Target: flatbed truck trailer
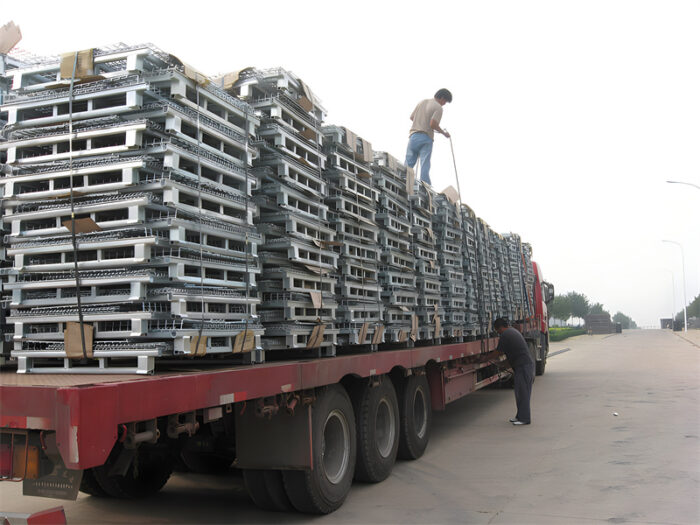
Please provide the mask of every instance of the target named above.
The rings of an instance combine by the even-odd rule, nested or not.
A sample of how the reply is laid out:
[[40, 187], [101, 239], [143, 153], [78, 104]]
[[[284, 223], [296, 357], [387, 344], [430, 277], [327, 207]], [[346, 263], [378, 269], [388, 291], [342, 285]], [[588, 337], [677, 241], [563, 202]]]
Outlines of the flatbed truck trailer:
[[[0, 476], [5, 480], [24, 481], [23, 494], [75, 500], [79, 490], [95, 496], [143, 498], [160, 490], [178, 465], [194, 470], [226, 470], [232, 465], [241, 469], [252, 500], [263, 509], [324, 514], [335, 510], [344, 502], [353, 481], [378, 482], [389, 476], [396, 458], [417, 459], [424, 453], [430, 436], [432, 410], [444, 410], [447, 404], [481, 388], [507, 379], [510, 374], [496, 350], [497, 338], [489, 337], [471, 341], [304, 360], [273, 362], [256, 365], [207, 368], [205, 362], [190, 362], [188, 367], [162, 367], [152, 376], [19, 374], [10, 369], [0, 373]], [[534, 316], [516, 325], [524, 335], [537, 362], [537, 375], [543, 374], [548, 350], [546, 299], [552, 292], [550, 285], [540, 283], [539, 270], [535, 262]]]

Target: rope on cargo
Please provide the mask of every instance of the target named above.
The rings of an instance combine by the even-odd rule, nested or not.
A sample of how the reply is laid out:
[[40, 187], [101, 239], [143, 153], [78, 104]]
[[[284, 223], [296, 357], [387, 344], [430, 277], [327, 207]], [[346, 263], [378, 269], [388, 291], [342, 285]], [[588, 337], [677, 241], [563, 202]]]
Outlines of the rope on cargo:
[[203, 255], [203, 235], [202, 215], [203, 209], [202, 205], [201, 172], [202, 171], [200, 150], [201, 146], [200, 95], [199, 83], [198, 79], [199, 75], [198, 72], [195, 76], [195, 88], [197, 111], [197, 117], [196, 121], [197, 127], [197, 151], [196, 155], [197, 163], [197, 180], [198, 202], [199, 247], [199, 254], [200, 258], [199, 262], [200, 278], [201, 318], [196, 341], [194, 348], [195, 357], [199, 352], [199, 347], [203, 333], [205, 318], [204, 276]]
[[[323, 196], [319, 194], [319, 206], [317, 216], [316, 215], [318, 228], [317, 233], [319, 253], [319, 281], [320, 287], [319, 291], [320, 295], [320, 304], [318, 322], [319, 326], [324, 324], [322, 317], [323, 313], [323, 278], [322, 257], [322, 249], [323, 243], [320, 237], [321, 235], [322, 224], [320, 216], [321, 207], [323, 206]], [[321, 164], [321, 147], [320, 143], [321, 139], [321, 121], [314, 113], [314, 120], [316, 124], [316, 143], [317, 163], [319, 180], [323, 181], [323, 172]], [[318, 348], [320, 348], [323, 341], [320, 339]]]
[[[457, 168], [456, 159], [454, 151], [452, 139], [450, 134], [449, 140], [452, 157], [455, 176], [459, 201], [457, 205], [459, 211], [460, 229], [462, 232], [462, 244], [464, 249], [466, 237], [464, 227], [464, 222], [462, 204], [462, 200], [461, 191], [458, 173]], [[466, 305], [466, 292], [465, 294], [465, 317], [464, 321], [466, 325], [466, 316], [467, 310]]]
[[[77, 306], [81, 340], [81, 345], [83, 357], [83, 361], [87, 361], [87, 352], [84, 329], [84, 318], [81, 299], [79, 267], [78, 264], [78, 245], [76, 233], [74, 193], [73, 174], [73, 110], [74, 86], [77, 68], [78, 54], [76, 50], [74, 57], [69, 89], [68, 112], [69, 138], [69, 179], [71, 222], [71, 236], [73, 251]], [[64, 349], [65, 347], [65, 338], [64, 340]]]
[[[249, 248], [250, 244], [248, 227], [245, 231], [245, 242], [244, 246], [245, 254], [245, 263], [246, 311], [241, 352], [245, 351], [246, 341], [249, 333], [247, 333], [249, 320], [251, 317], [251, 306], [249, 298], [250, 286], [249, 263]], [[248, 193], [249, 175], [248, 161], [249, 149], [249, 107], [247, 103], [244, 110], [245, 120], [245, 163], [244, 167], [245, 173], [245, 213], [244, 220], [247, 225], [248, 217], [249, 195]]]

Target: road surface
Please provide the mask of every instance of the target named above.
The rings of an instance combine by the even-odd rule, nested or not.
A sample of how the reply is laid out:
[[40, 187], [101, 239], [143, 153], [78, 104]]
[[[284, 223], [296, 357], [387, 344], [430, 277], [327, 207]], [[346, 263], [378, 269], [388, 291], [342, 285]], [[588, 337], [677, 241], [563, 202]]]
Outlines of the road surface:
[[261, 512], [249, 501], [240, 476], [175, 475], [161, 493], [150, 499], [128, 502], [81, 496], [75, 503], [21, 496], [21, 484], [0, 483], [0, 509], [31, 512], [63, 503], [69, 524], [119, 523], [307, 523], [353, 524], [366, 523], [390, 524], [465, 523], [487, 524], [652, 523], [675, 524], [700, 524], [700, 402], [698, 391], [700, 364], [700, 338], [694, 333], [684, 339], [666, 330], [637, 330], [609, 336], [581, 336], [554, 344], [545, 375], [536, 379], [533, 392], [533, 425], [514, 427], [507, 421], [515, 412], [512, 390], [496, 389], [480, 391], [448, 406], [447, 411], [435, 414], [433, 434], [427, 452], [419, 461], [398, 462], [390, 479], [378, 485], [355, 484], [345, 504], [333, 514], [317, 518], [296, 514], [281, 514]]

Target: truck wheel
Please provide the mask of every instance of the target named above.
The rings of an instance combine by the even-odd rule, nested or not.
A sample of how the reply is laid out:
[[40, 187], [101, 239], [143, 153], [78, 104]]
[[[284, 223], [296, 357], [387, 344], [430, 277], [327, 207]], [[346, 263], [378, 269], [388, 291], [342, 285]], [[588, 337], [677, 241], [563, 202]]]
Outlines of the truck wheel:
[[100, 486], [96, 479], [94, 474], [93, 469], [84, 469], [79, 490], [84, 493], [97, 497], [104, 497], [108, 496], [104, 489]]
[[288, 496], [294, 507], [301, 512], [316, 514], [327, 514], [339, 508], [346, 498], [351, 487], [355, 467], [356, 451], [356, 442], [355, 419], [351, 402], [344, 388], [339, 385], [332, 385], [321, 394], [313, 406], [312, 415], [312, 447], [313, 469], [301, 471], [283, 471], [284, 485]]
[[276, 510], [274, 503], [266, 487], [265, 470], [244, 469], [243, 472], [244, 483], [249, 494], [254, 503], [261, 509], [271, 511]]
[[543, 375], [545, 371], [546, 361], [544, 358], [543, 360], [539, 361], [536, 362], [535, 372], [537, 376], [539, 376]]
[[182, 450], [180, 454], [180, 459], [187, 469], [192, 472], [204, 474], [224, 474], [230, 469], [235, 457], [222, 454], [199, 452], [188, 450]]
[[290, 512], [295, 510], [285, 491], [281, 470], [265, 470], [245, 469], [243, 471], [244, 481], [250, 495], [256, 505], [263, 510], [271, 511]]
[[405, 459], [416, 459], [422, 456], [427, 446], [430, 434], [432, 417], [430, 391], [426, 375], [413, 375], [406, 378], [399, 393], [400, 420], [400, 437], [398, 451], [398, 457]]
[[386, 377], [382, 377], [379, 385], [373, 386], [366, 384], [359, 385], [353, 396], [353, 406], [355, 411], [357, 436], [357, 458], [355, 472], [355, 480], [367, 482], [381, 482], [389, 476], [396, 460], [399, 438], [399, 410], [397, 398], [392, 382]]
[[545, 370], [546, 363], [548, 355], [548, 340], [544, 338], [545, 343], [542, 354], [542, 361], [536, 361], [536, 375], [540, 376], [544, 374]]
[[143, 446], [139, 448], [125, 475], [109, 475], [110, 470], [123, 448], [119, 444], [112, 452], [104, 465], [93, 469], [95, 478], [104, 491], [110, 496], [118, 498], [131, 499], [147, 497], [159, 491], [167, 482], [172, 472], [174, 463], [173, 459], [168, 455], [150, 450], [144, 450]]
[[278, 470], [266, 470], [264, 473], [266, 487], [274, 506], [274, 510], [282, 512], [290, 512], [295, 510], [286, 492], [283, 479], [282, 472]]

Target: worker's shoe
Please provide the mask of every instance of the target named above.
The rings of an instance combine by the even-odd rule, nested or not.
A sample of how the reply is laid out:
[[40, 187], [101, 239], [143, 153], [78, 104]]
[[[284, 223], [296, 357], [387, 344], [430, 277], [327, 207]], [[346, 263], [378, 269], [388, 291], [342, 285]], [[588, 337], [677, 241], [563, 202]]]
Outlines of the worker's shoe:
[[516, 418], [512, 418], [508, 420], [510, 421], [508, 422], [514, 423], [518, 421], [518, 419]]
[[517, 420], [511, 422], [513, 423], [511, 424], [516, 425], [528, 425], [531, 423], [529, 422], [525, 422]]

